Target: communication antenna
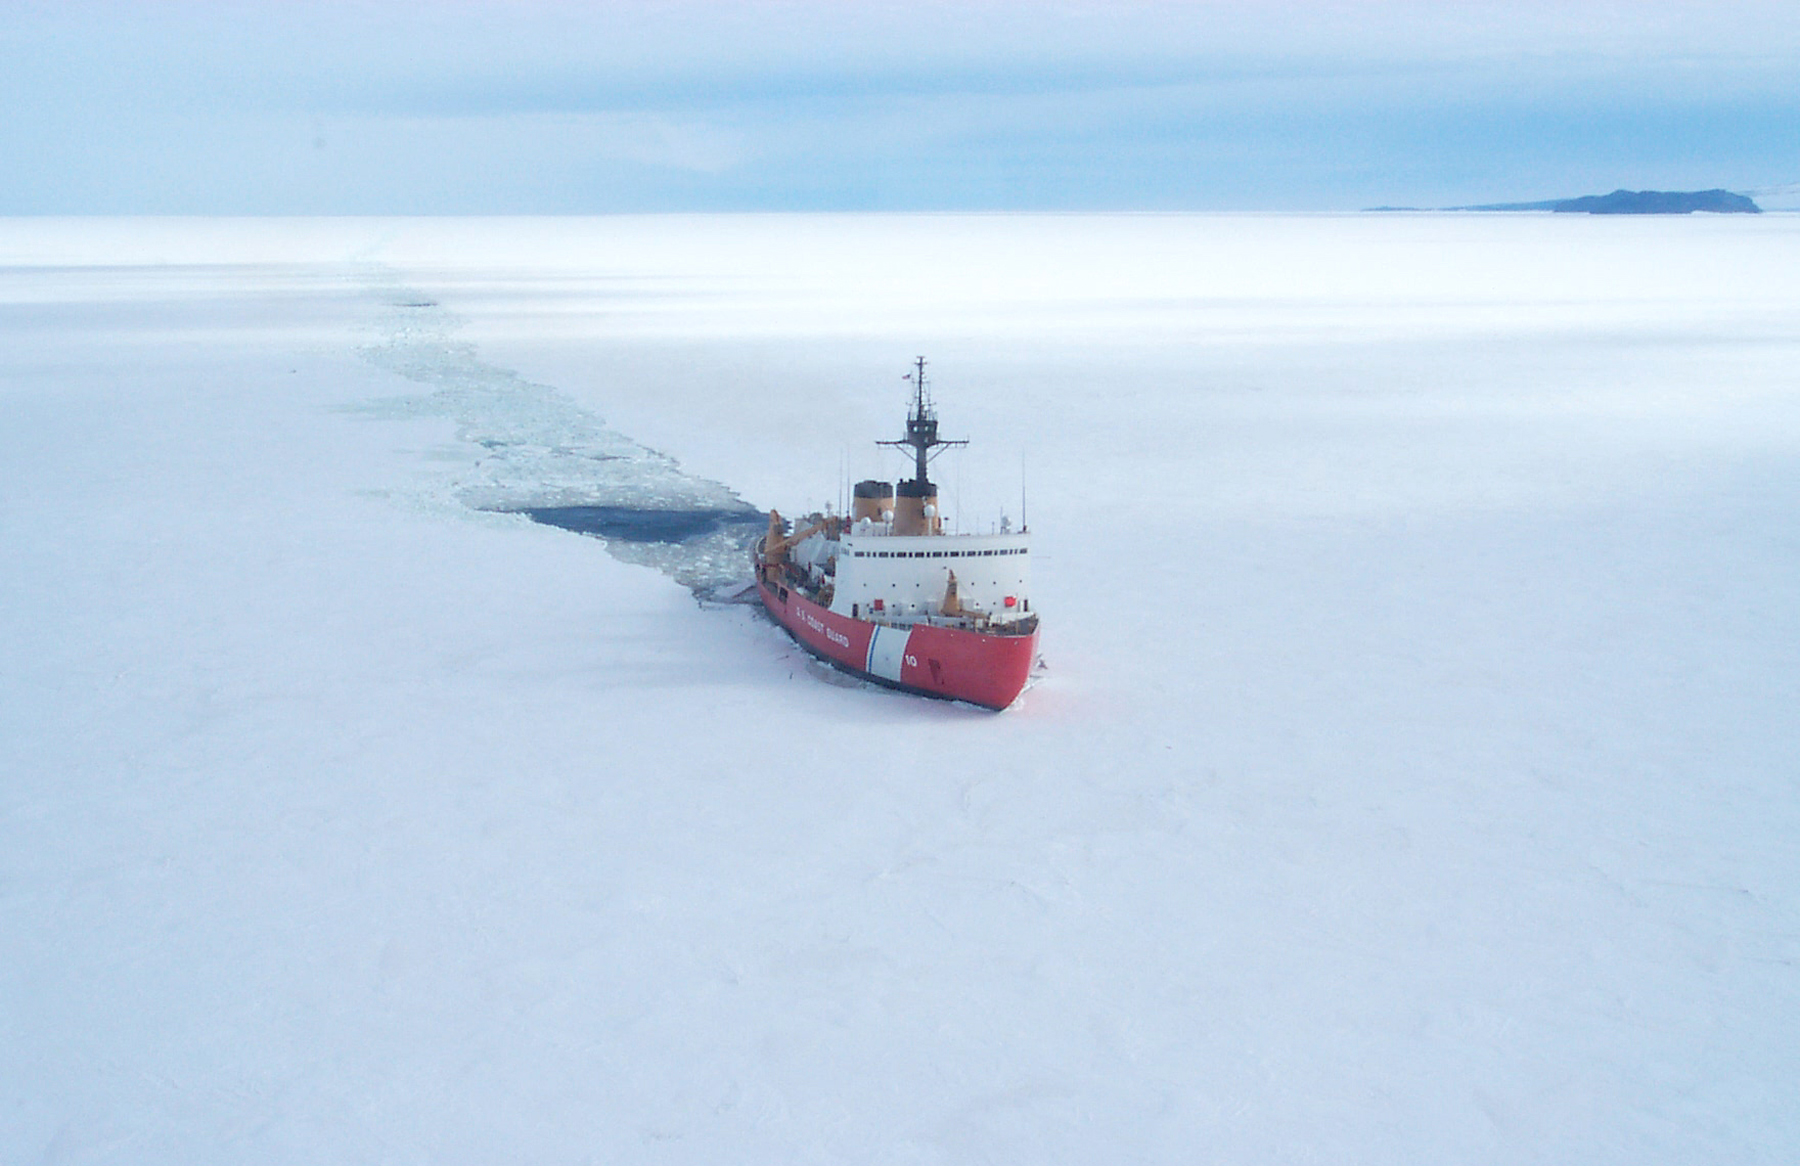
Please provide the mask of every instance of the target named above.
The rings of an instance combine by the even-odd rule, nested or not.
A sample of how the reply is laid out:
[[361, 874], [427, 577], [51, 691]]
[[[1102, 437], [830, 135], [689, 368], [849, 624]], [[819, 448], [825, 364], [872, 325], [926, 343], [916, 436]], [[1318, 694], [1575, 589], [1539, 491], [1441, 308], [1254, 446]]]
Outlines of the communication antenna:
[[915, 480], [921, 489], [928, 487], [927, 466], [937, 450], [944, 448], [967, 446], [967, 440], [946, 440], [938, 437], [938, 422], [933, 404], [926, 387], [925, 370], [926, 360], [921, 356], [915, 360], [915, 373], [909, 373], [903, 379], [913, 382], [914, 398], [907, 422], [906, 436], [900, 440], [876, 442], [876, 444], [912, 450], [915, 462]]
[[953, 488], [953, 507], [952, 530], [960, 529], [957, 525], [960, 521], [962, 510], [961, 496], [962, 460], [954, 458], [955, 476]]
[[1027, 493], [1026, 488], [1026, 459], [1024, 451], [1021, 451], [1021, 533], [1028, 533], [1028, 512], [1026, 506]]

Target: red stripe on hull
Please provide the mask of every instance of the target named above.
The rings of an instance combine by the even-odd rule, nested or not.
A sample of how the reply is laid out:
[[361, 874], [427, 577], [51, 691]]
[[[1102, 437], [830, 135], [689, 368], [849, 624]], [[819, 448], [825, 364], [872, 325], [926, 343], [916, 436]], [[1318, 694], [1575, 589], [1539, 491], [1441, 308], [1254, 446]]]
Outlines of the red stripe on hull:
[[[777, 622], [805, 648], [836, 667], [881, 684], [934, 697], [961, 700], [997, 710], [1008, 707], [1024, 688], [1037, 653], [1038, 633], [1002, 636], [922, 624], [896, 628], [838, 615], [804, 597], [800, 592], [765, 583], [758, 585], [763, 604]], [[889, 637], [905, 636], [903, 649], [889, 649]], [[882, 641], [870, 650], [879, 630]]]

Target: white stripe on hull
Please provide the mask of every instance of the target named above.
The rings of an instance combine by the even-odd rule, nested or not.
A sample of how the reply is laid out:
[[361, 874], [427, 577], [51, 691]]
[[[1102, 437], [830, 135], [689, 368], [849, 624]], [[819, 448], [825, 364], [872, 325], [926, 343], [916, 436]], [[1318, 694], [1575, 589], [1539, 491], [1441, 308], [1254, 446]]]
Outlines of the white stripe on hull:
[[901, 670], [911, 630], [877, 625], [871, 637], [865, 670], [870, 674], [898, 683], [901, 679]]

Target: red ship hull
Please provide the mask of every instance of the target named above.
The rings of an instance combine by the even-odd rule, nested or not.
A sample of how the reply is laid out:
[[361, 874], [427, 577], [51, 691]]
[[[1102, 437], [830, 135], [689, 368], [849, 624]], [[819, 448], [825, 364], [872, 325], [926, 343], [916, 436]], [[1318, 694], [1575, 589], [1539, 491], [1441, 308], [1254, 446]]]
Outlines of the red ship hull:
[[757, 588], [767, 611], [802, 647], [834, 667], [886, 686], [941, 699], [961, 700], [995, 710], [1007, 708], [1023, 690], [1037, 655], [1038, 630], [1023, 635], [995, 635], [924, 624], [905, 626], [880, 625], [839, 615], [807, 599], [800, 591], [764, 579]]

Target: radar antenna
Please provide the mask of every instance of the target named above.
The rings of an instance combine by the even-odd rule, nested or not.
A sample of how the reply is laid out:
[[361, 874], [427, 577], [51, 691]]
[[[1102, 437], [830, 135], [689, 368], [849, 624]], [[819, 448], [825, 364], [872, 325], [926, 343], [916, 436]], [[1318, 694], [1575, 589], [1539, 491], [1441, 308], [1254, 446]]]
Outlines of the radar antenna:
[[921, 488], [928, 486], [927, 465], [939, 449], [966, 446], [967, 440], [947, 440], [938, 438], [938, 423], [934, 407], [927, 389], [925, 371], [926, 361], [921, 355], [915, 361], [915, 371], [902, 378], [914, 382], [914, 398], [907, 422], [906, 436], [900, 440], [876, 442], [880, 445], [912, 449], [914, 453], [916, 480]]

